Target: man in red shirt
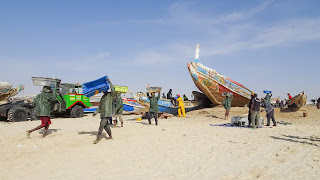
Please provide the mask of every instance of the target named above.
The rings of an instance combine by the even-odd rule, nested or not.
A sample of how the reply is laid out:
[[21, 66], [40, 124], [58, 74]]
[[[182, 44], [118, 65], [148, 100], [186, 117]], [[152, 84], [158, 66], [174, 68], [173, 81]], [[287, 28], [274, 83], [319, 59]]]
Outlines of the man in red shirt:
[[292, 97], [289, 92], [288, 95], [289, 99], [292, 99]]

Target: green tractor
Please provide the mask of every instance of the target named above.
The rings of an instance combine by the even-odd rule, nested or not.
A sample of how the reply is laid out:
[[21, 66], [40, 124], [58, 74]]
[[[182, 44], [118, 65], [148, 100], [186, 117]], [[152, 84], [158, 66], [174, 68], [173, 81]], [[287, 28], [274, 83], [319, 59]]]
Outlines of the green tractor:
[[56, 92], [56, 101], [53, 103], [52, 108], [52, 116], [55, 117], [65, 117], [78, 118], [83, 117], [84, 113], [84, 108], [88, 108], [92, 105], [89, 101], [89, 98], [85, 96], [81, 93], [82, 89], [82, 85], [81, 84], [59, 83], [62, 81], [59, 79], [54, 78], [32, 77], [33, 83], [34, 85], [41, 86], [50, 86], [55, 88]]

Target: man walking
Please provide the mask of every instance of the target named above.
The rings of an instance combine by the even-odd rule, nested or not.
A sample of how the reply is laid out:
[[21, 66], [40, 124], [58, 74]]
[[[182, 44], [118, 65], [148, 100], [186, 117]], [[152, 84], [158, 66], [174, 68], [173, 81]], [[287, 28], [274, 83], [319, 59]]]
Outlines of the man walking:
[[100, 119], [101, 117], [100, 126], [98, 132], [98, 134], [96, 140], [93, 141], [94, 144], [96, 144], [100, 141], [103, 128], [108, 133], [109, 137], [109, 139], [112, 139], [111, 131], [108, 120], [112, 119], [112, 103], [113, 99], [116, 95], [115, 89], [109, 79], [106, 80], [108, 81], [110, 86], [111, 92], [105, 92], [100, 101], [100, 104], [96, 111], [94, 112], [92, 116], [94, 116], [99, 113], [100, 113]]
[[150, 125], [151, 123], [151, 121], [152, 115], [155, 119], [155, 124], [158, 125], [158, 111], [159, 113], [158, 101], [160, 97], [160, 92], [159, 92], [157, 97], [155, 97], [154, 92], [153, 94], [152, 92], [150, 97], [148, 92], [147, 95], [147, 96], [150, 101], [150, 106], [148, 114], [148, 121]]
[[114, 127], [117, 127], [117, 123], [116, 121], [118, 117], [119, 119], [119, 120], [121, 123], [121, 127], [123, 127], [123, 101], [121, 95], [121, 93], [117, 93], [115, 105], [114, 117], [115, 117], [114, 123]]
[[226, 110], [224, 121], [225, 120], [228, 118], [230, 109], [231, 109], [231, 105], [233, 98], [233, 96], [232, 95], [228, 93], [226, 96], [226, 99], [222, 102], [224, 107]]
[[32, 132], [42, 128], [46, 128], [45, 129], [43, 133], [42, 138], [45, 138], [46, 135], [49, 127], [51, 123], [51, 121], [49, 117], [51, 115], [52, 103], [52, 102], [56, 100], [56, 90], [52, 91], [51, 87], [47, 86], [44, 86], [41, 93], [37, 95], [33, 102], [33, 103], [35, 106], [35, 108], [37, 116], [39, 116], [41, 120], [41, 125], [40, 125], [33, 129], [26, 131], [27, 138], [30, 138], [31, 131]]
[[260, 105], [261, 101], [257, 98], [257, 94], [255, 92], [253, 102], [250, 109], [251, 113], [252, 128], [259, 128], [260, 126]]

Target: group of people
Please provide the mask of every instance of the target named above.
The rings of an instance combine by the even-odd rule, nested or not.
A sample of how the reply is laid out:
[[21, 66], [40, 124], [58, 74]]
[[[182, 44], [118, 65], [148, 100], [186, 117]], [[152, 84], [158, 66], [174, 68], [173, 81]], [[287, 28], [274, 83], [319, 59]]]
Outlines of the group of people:
[[[93, 117], [100, 113], [100, 125], [98, 131], [97, 138], [92, 143], [96, 144], [101, 140], [101, 136], [103, 129], [108, 133], [109, 139], [112, 139], [112, 132], [110, 126], [112, 123], [112, 117], [114, 117], [114, 127], [117, 127], [117, 118], [121, 123], [121, 127], [123, 127], [123, 101], [121, 95], [121, 93], [117, 93], [113, 85], [109, 79], [107, 79], [110, 86], [110, 91], [104, 93], [100, 101], [100, 104], [96, 111], [92, 115]], [[35, 106], [37, 116], [40, 117], [41, 124], [33, 129], [26, 131], [27, 138], [30, 138], [30, 134], [38, 129], [45, 128], [42, 137], [44, 138], [46, 135], [51, 122], [50, 118], [52, 106], [53, 102], [56, 101], [56, 97], [55, 88], [53, 87], [44, 86], [42, 92], [38, 95], [36, 97], [33, 102]], [[155, 125], [158, 125], [158, 116], [159, 110], [158, 103], [160, 96], [160, 91], [156, 97], [155, 93], [147, 94], [147, 96], [150, 101], [150, 106], [148, 114], [148, 121], [150, 125], [153, 117], [155, 120]], [[167, 99], [173, 100], [178, 107], [178, 113], [179, 117], [186, 117], [183, 99], [178, 95], [174, 98], [172, 98], [172, 89], [168, 92]], [[187, 99], [185, 95], [184, 94], [184, 99]]]
[[[105, 92], [100, 101], [100, 105], [99, 106], [92, 116], [94, 116], [100, 113], [100, 117], [101, 119], [97, 137], [93, 142], [94, 144], [98, 143], [101, 138], [102, 131], [105, 130], [109, 136], [109, 139], [112, 139], [112, 133], [109, 124], [112, 124], [112, 117], [114, 117], [114, 126], [117, 127], [117, 118], [121, 123], [121, 127], [123, 127], [123, 101], [121, 95], [121, 93], [117, 93], [113, 85], [109, 79], [107, 79], [110, 85], [110, 92]], [[56, 101], [56, 97], [55, 88], [53, 87], [44, 86], [41, 93], [37, 95], [33, 102], [36, 112], [37, 116], [40, 117], [41, 124], [33, 129], [26, 131], [27, 138], [30, 138], [30, 134], [34, 131], [40, 129], [45, 128], [42, 137], [44, 138], [46, 135], [49, 127], [51, 123], [50, 116], [51, 115], [52, 103]], [[113, 105], [114, 102], [114, 107]]]
[[[271, 93], [267, 93], [265, 97], [266, 98], [263, 98], [259, 99], [257, 93], [253, 93], [251, 96], [251, 99], [248, 104], [249, 110], [248, 118], [249, 124], [252, 128], [258, 128], [261, 126], [260, 121], [260, 112], [266, 111], [267, 123], [265, 126], [270, 126], [270, 120], [272, 120], [273, 124], [273, 126], [276, 126], [276, 122], [274, 116], [274, 109], [272, 105], [271, 104], [270, 99], [272, 95]], [[265, 108], [264, 110], [259, 110], [262, 102]]]
[[[251, 95], [251, 99], [248, 104], [249, 111], [248, 116], [248, 118], [249, 126], [253, 128], [258, 128], [261, 126], [260, 121], [260, 112], [265, 111], [266, 111], [267, 120], [267, 124], [264, 126], [270, 126], [270, 120], [272, 120], [273, 124], [273, 126], [276, 126], [276, 122], [274, 116], [274, 109], [270, 102], [272, 95], [271, 93], [267, 93], [265, 97], [266, 98], [263, 98], [259, 99], [257, 94], [256, 93], [252, 93]], [[231, 110], [231, 104], [233, 99], [233, 95], [231, 93], [227, 93], [225, 99], [222, 103], [226, 111], [224, 120], [228, 119], [230, 108]], [[259, 110], [262, 102], [265, 108], [264, 110]]]

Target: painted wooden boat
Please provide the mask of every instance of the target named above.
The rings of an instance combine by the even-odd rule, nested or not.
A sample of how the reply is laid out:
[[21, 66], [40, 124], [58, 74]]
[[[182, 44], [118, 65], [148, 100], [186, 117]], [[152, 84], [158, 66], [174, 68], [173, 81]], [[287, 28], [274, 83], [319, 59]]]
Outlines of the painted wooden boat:
[[[172, 100], [166, 99], [164, 99], [160, 98], [158, 102], [159, 110], [159, 112], [166, 113], [174, 114], [178, 114], [178, 106], [174, 106], [171, 101]], [[186, 113], [187, 112], [201, 108], [204, 104], [204, 100], [192, 100], [188, 101], [184, 101], [185, 109]], [[139, 93], [135, 95], [132, 94], [133, 97], [142, 105], [148, 108], [148, 111], [150, 106], [150, 101], [144, 93]], [[199, 97], [199, 95], [195, 95], [198, 97]]]
[[[6, 100], [16, 95], [21, 91], [24, 90], [24, 86], [22, 85], [17, 86], [19, 87], [13, 88], [12, 88], [4, 90], [1, 91], [0, 94], [0, 105], [1, 103], [5, 103], [7, 102]], [[3, 102], [1, 102], [1, 101], [5, 101]]]
[[146, 107], [142, 105], [138, 102], [136, 100], [128, 99], [123, 99], [123, 110], [129, 113], [135, 113], [133, 114], [140, 113], [148, 112], [149, 108]]
[[[299, 110], [302, 106], [306, 104], [307, 98], [306, 94], [303, 92], [300, 93], [292, 98], [286, 101], [287, 106], [288, 106], [287, 110], [294, 111], [295, 111]], [[282, 111], [285, 111], [285, 108], [283, 108]]]
[[[123, 98], [123, 110], [128, 113], [135, 113], [133, 114], [147, 112], [149, 109], [145, 107], [136, 101], [137, 100], [131, 99]], [[100, 101], [102, 97], [102, 95], [100, 94], [98, 94], [91, 97], [90, 98], [90, 102], [92, 105], [90, 108], [86, 109], [84, 109], [84, 112], [88, 113], [93, 112], [99, 107]]]
[[188, 64], [188, 69], [190, 73], [191, 77], [198, 89], [204, 93], [211, 101], [213, 105], [217, 105], [222, 104], [225, 98], [224, 95], [229, 93], [233, 93], [233, 100], [231, 106], [244, 106], [248, 103], [251, 98], [252, 91], [247, 88], [241, 84], [228, 78], [221, 74], [220, 74], [213, 69], [207, 67], [200, 63], [199, 62], [199, 57], [200, 47], [197, 43], [195, 54], [195, 61]]

